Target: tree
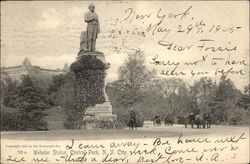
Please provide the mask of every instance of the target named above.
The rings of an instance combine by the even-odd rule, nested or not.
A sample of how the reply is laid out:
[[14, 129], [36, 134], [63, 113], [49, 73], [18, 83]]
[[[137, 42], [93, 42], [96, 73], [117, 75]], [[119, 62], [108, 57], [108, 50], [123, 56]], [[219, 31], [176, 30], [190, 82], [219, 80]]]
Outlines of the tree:
[[142, 90], [146, 88], [149, 83], [151, 79], [155, 75], [155, 71], [151, 71], [146, 68], [145, 63], [145, 59], [143, 55], [143, 51], [137, 50], [133, 54], [129, 54], [123, 65], [119, 67], [118, 74], [119, 72], [119, 79], [116, 84], [119, 89], [120, 89], [121, 93], [121, 104], [127, 106], [133, 107], [136, 102], [140, 101], [140, 100], [142, 96]]
[[42, 89], [37, 86], [36, 85], [34, 79], [27, 75], [28, 76], [23, 76], [21, 84], [17, 87], [17, 94], [16, 107], [23, 109], [27, 113], [32, 111], [33, 110], [43, 110], [48, 107], [45, 101], [47, 95], [46, 94]]
[[[5, 117], [11, 118], [12, 117], [16, 118], [9, 122], [13, 124], [14, 125], [7, 125], [15, 129], [6, 129], [9, 130], [47, 130], [47, 124], [44, 120], [44, 115], [42, 111], [46, 108], [48, 107], [45, 102], [46, 102], [46, 95], [43, 90], [36, 85], [34, 78], [31, 78], [28, 74], [27, 76], [23, 76], [22, 79], [21, 83], [16, 87], [11, 96], [14, 101], [12, 101], [13, 103], [13, 107], [15, 107], [19, 109], [20, 110], [15, 113], [11, 114], [10, 113], [11, 117], [8, 114], [4, 114]], [[12, 84], [7, 87], [9, 88], [13, 86]], [[18, 122], [15, 121], [18, 120], [22, 120]], [[3, 118], [4, 121], [7, 118]]]
[[15, 107], [16, 103], [16, 99], [17, 89], [18, 83], [16, 81], [12, 81], [10, 78], [6, 79], [6, 83], [1, 83], [1, 95], [2, 97], [0, 98], [4, 100], [2, 100], [4, 105], [8, 107]]
[[66, 108], [66, 107], [71, 106], [73, 105], [74, 95], [74, 75], [70, 72], [66, 74], [62, 74], [55, 76], [53, 76], [51, 84], [49, 86], [48, 92], [50, 97], [52, 101], [51, 104], [55, 105], [59, 105]]
[[194, 84], [191, 88], [191, 89], [190, 93], [192, 94], [192, 98], [196, 100], [197, 106], [199, 109], [201, 113], [205, 113], [210, 112], [209, 109], [209, 104], [215, 96], [217, 87], [215, 82], [210, 78], [206, 77], [203, 77], [194, 83]]
[[169, 111], [167, 111], [169, 112], [165, 111], [171, 115], [175, 115], [183, 113], [184, 107], [185, 109], [187, 105], [188, 91], [187, 87], [184, 81], [178, 78], [171, 78], [169, 79], [155, 79], [152, 84], [156, 89], [159, 93], [161, 93], [164, 98], [165, 98], [165, 102], [169, 105], [168, 106]]
[[230, 117], [232, 117], [234, 112], [235, 112], [235, 109], [237, 109], [236, 105], [237, 105], [241, 97], [241, 92], [237, 89], [235, 88], [234, 84], [231, 80], [226, 78], [225, 76], [221, 76], [219, 84], [216, 90], [216, 94], [215, 96], [209, 105], [213, 114], [213, 119], [214, 117], [215, 122], [219, 123], [222, 122], [228, 122], [230, 121]]
[[[147, 69], [145, 65], [145, 60], [143, 52], [137, 49], [134, 53], [128, 55], [122, 66], [119, 67], [118, 72], [119, 76], [118, 80], [108, 84], [106, 87], [107, 94], [108, 94], [112, 104], [114, 111], [117, 115], [117, 117], [120, 123], [122, 122], [125, 123], [129, 120], [127, 120], [129, 114], [128, 109], [133, 108], [140, 121], [140, 127], [143, 123], [144, 114], [148, 107], [148, 106], [144, 104], [150, 104], [150, 101], [145, 102], [146, 98], [144, 97], [149, 97], [147, 91], [150, 85], [151, 80], [155, 75], [155, 71]], [[153, 113], [151, 111], [146, 113], [149, 118], [153, 116], [149, 114]]]
[[53, 76], [52, 79], [51, 83], [49, 85], [48, 91], [49, 93], [58, 91], [65, 82], [65, 75], [61, 74], [59, 75]]
[[244, 108], [244, 109], [249, 111], [250, 113], [250, 93], [249, 95], [250, 91], [250, 84], [248, 84], [248, 85], [244, 87], [244, 92], [243, 90], [242, 96], [238, 104], [239, 107]]

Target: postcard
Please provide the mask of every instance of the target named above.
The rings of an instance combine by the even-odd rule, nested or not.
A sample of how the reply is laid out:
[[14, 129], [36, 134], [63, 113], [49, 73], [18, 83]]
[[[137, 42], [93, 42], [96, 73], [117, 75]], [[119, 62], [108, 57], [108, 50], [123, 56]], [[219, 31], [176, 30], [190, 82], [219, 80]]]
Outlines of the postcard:
[[162, 163], [249, 163], [249, 119], [250, 115], [249, 76], [249, 1], [125, 1], [1, 1], [1, 163]]

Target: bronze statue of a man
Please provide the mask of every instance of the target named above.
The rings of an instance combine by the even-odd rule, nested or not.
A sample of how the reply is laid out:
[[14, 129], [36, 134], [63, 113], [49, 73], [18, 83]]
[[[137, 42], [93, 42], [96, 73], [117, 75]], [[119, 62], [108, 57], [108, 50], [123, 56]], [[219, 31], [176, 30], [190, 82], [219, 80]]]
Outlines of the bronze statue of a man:
[[89, 8], [90, 11], [86, 13], [85, 14], [85, 18], [84, 16], [85, 22], [87, 22], [88, 23], [87, 28], [87, 50], [90, 51], [95, 51], [95, 45], [98, 34], [99, 32], [100, 34], [100, 27], [98, 17], [96, 13], [95, 12], [95, 8], [94, 4], [90, 4], [88, 8]]

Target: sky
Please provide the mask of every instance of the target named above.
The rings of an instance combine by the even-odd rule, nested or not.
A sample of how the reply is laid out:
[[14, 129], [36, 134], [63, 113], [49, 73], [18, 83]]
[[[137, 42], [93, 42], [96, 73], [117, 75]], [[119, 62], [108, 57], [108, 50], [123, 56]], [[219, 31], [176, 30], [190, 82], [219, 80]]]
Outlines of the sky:
[[[136, 49], [140, 49], [144, 52], [146, 59], [146, 64], [149, 69], [156, 69], [159, 76], [163, 78], [170, 78], [176, 76], [162, 76], [160, 73], [164, 70], [173, 70], [174, 67], [170, 65], [165, 66], [152, 64], [154, 56], [158, 56], [158, 60], [172, 63], [177, 62], [181, 63], [177, 69], [180, 71], [209, 72], [208, 76], [218, 81], [219, 75], [213, 74], [217, 68], [227, 70], [232, 67], [236, 71], [242, 70], [244, 75], [229, 75], [228, 77], [232, 79], [237, 87], [241, 89], [249, 83], [249, 6], [247, 1], [233, 2], [212, 1], [204, 2], [195, 1], [191, 2], [181, 1], [169, 1], [165, 2], [161, 1], [90, 1], [24, 1], [22, 2], [14, 1], [12, 2], [1, 2], [1, 66], [11, 66], [20, 65], [26, 56], [29, 58], [32, 64], [45, 68], [55, 69], [63, 67], [65, 63], [70, 64], [75, 61], [79, 49], [80, 39], [80, 32], [86, 30], [87, 25], [84, 21], [84, 15], [88, 10], [88, 3], [94, 3], [96, 7], [96, 12], [99, 17], [101, 28], [101, 32], [98, 37], [96, 49], [104, 53], [106, 57], [106, 61], [111, 64], [107, 77], [110, 81], [118, 79], [117, 70], [123, 63], [126, 58], [127, 54], [132, 53]], [[236, 51], [211, 52], [199, 51], [197, 46], [202, 44], [201, 39], [210, 39], [214, 41], [205, 43], [215, 47], [229, 47], [238, 46]], [[159, 45], [157, 41], [162, 41], [183, 46], [194, 45], [189, 51], [185, 50], [180, 52], [172, 50], [168, 50], [166, 46]], [[185, 76], [178, 76], [178, 77], [191, 84], [202, 76], [193, 76], [189, 74]], [[197, 64], [193, 66], [186, 66], [182, 63], [197, 61], [207, 56], [206, 61]], [[160, 22], [163, 15], [165, 16], [158, 28], [153, 33], [153, 28], [149, 29], [150, 24], [155, 25]], [[224, 58], [218, 65], [211, 65], [212, 58]], [[233, 60], [238, 61], [238, 64], [230, 65], [224, 65], [227, 60]], [[199, 24], [205, 23], [204, 32], [198, 31]], [[188, 10], [188, 16], [181, 18], [179, 14], [183, 13]], [[187, 27], [193, 27], [189, 34], [186, 35]], [[170, 29], [170, 33], [157, 31], [166, 30]], [[218, 32], [213, 31], [216, 27], [220, 29]], [[184, 32], [175, 32], [179, 29], [186, 31]], [[208, 28], [212, 31], [208, 34]]]

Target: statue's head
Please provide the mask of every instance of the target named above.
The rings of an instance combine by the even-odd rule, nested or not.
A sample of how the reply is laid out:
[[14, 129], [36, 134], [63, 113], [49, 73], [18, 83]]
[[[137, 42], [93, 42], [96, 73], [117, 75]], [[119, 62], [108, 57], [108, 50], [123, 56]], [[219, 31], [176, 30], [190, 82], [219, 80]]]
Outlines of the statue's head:
[[88, 7], [89, 9], [89, 10], [93, 12], [95, 9], [95, 7], [93, 3], [91, 3], [91, 5], [90, 3]]

